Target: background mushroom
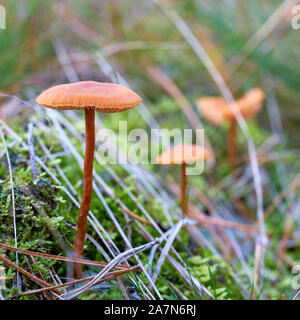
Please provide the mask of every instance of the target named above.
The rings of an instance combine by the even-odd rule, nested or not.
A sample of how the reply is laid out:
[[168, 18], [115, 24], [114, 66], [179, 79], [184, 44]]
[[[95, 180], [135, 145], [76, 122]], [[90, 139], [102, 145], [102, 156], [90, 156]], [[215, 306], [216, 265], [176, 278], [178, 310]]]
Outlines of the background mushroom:
[[186, 196], [187, 183], [186, 166], [189, 164], [205, 160], [211, 157], [212, 155], [210, 151], [198, 145], [192, 144], [179, 144], [165, 151], [160, 155], [158, 157], [156, 161], [158, 164], [165, 165], [170, 165], [181, 164], [181, 208], [184, 213], [188, 212], [187, 211]]
[[[87, 226], [87, 218], [91, 203], [93, 187], [93, 163], [95, 144], [95, 111], [106, 113], [111, 113], [122, 112], [132, 108], [140, 104], [142, 100], [136, 93], [122, 85], [110, 83], [102, 83], [91, 81], [76, 82], [78, 83], [64, 84], [54, 86], [46, 90], [37, 97], [36, 102], [48, 108], [63, 110], [85, 110], [85, 122], [86, 140], [84, 164], [83, 185], [83, 191], [78, 220], [78, 225], [74, 244], [73, 253], [74, 257], [78, 258], [82, 256]], [[82, 274], [82, 264], [74, 264], [74, 278], [80, 278]]]
[[[233, 110], [233, 106], [229, 105], [226, 100], [220, 97], [204, 97], [197, 100], [197, 105], [200, 111], [206, 120], [212, 124], [218, 126], [225, 122], [229, 121], [230, 125], [227, 148], [229, 156], [230, 163], [234, 166], [236, 164], [237, 152], [237, 121]], [[249, 119], [255, 116], [260, 110], [265, 97], [264, 91], [259, 88], [253, 88], [240, 99], [236, 100], [236, 104], [239, 110], [245, 119]]]

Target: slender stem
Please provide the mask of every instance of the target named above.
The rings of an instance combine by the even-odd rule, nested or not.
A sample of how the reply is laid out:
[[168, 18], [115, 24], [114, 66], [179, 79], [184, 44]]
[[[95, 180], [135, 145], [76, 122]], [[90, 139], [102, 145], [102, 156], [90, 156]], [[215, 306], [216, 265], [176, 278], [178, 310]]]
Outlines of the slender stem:
[[[86, 145], [84, 163], [83, 188], [83, 192], [79, 215], [78, 220], [78, 226], [74, 243], [73, 254], [74, 258], [81, 258], [83, 254], [83, 250], [87, 227], [87, 219], [92, 197], [93, 185], [93, 164], [95, 144], [95, 110], [85, 110], [85, 117]], [[79, 279], [82, 275], [82, 264], [74, 263], [74, 278]]]
[[234, 120], [232, 120], [230, 126], [228, 140], [228, 149], [229, 161], [232, 166], [235, 166], [237, 161], [237, 122]]
[[186, 214], [187, 208], [187, 203], [185, 206], [186, 200], [186, 192], [187, 184], [186, 167], [186, 163], [182, 163], [181, 168], [181, 206], [182, 212]]

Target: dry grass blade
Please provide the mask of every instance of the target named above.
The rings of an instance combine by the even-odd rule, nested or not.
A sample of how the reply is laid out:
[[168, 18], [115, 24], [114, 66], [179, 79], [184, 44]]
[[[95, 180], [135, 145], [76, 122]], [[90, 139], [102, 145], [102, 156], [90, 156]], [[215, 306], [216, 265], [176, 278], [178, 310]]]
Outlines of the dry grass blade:
[[166, 258], [167, 254], [168, 254], [173, 243], [178, 233], [185, 223], [184, 220], [178, 222], [176, 226], [171, 229], [170, 236], [169, 236], [158, 260], [156, 265], [154, 273], [152, 279], [155, 284], [161, 268]]
[[120, 254], [116, 257], [110, 262], [109, 262], [107, 266], [102, 269], [94, 279], [87, 284], [78, 289], [75, 289], [65, 294], [61, 295], [61, 298], [69, 300], [81, 294], [85, 291], [89, 289], [96, 283], [106, 276], [106, 275], [110, 270], [123, 261], [128, 259], [133, 256], [138, 254], [143, 251], [146, 250], [159, 243], [159, 240], [155, 240], [151, 242], [136, 248], [130, 249]]
[[189, 217], [190, 219], [198, 221], [204, 224], [214, 225], [220, 227], [225, 228], [229, 228], [242, 231], [248, 233], [252, 233], [254, 229], [253, 230], [254, 226], [249, 226], [245, 224], [242, 224], [231, 221], [227, 221], [222, 219], [211, 217], [207, 217], [200, 214], [195, 215], [194, 211]]
[[[85, 278], [72, 281], [49, 287], [41, 288], [42, 289], [33, 290], [25, 292], [22, 293], [22, 296], [34, 294], [57, 289], [85, 282], [93, 280], [96, 276], [90, 276], [92, 277], [87, 277]], [[114, 279], [121, 276], [122, 275], [130, 272], [134, 272], [138, 271], [136, 267], [132, 267], [125, 270], [115, 271], [108, 273], [106, 277], [100, 280], [99, 282], [95, 283], [95, 286], [107, 281]]]
[[[196, 288], [197, 293], [201, 296], [205, 296], [204, 295], [203, 292], [208, 297], [213, 298], [213, 297], [209, 291], [204, 285], [200, 284], [198, 280], [193, 276], [185, 269], [186, 267], [184, 260], [181, 257], [173, 247], [171, 247], [173, 252], [177, 255], [178, 261], [169, 254], [166, 254], [166, 257], [182, 277], [187, 284], [192, 288]], [[140, 235], [148, 241], [153, 241], [153, 237], [148, 233], [146, 229], [145, 229], [140, 225], [142, 232], [139, 232]], [[211, 246], [208, 240], [207, 243], [207, 247], [211, 248], [211, 249], [214, 253], [218, 255], [216, 251], [212, 245]], [[193, 226], [193, 222], [191, 224], [187, 224], [185, 228], [189, 229]], [[194, 230], [197, 235], [199, 235], [200, 231], [196, 228]], [[200, 240], [199, 244], [203, 245], [204, 242], [205, 244], [206, 239], [204, 238], [202, 239], [205, 241], [201, 242]], [[157, 249], [162, 250], [161, 246], [156, 246], [158, 247], [154, 249], [156, 250]], [[184, 220], [183, 223], [187, 223], [187, 220]], [[188, 232], [193, 236], [192, 232]]]

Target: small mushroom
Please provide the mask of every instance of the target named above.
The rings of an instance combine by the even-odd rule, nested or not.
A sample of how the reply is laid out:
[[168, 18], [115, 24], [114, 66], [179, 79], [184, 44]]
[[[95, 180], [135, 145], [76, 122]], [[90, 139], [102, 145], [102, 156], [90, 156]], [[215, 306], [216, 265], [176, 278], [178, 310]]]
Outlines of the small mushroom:
[[[44, 91], [37, 97], [36, 102], [48, 108], [63, 110], [85, 110], [85, 120], [86, 142], [84, 163], [83, 184], [83, 191], [78, 220], [78, 225], [74, 244], [73, 253], [74, 257], [78, 258], [82, 257], [87, 225], [87, 219], [92, 197], [93, 185], [93, 164], [95, 144], [95, 110], [104, 113], [111, 113], [122, 112], [139, 105], [142, 100], [136, 93], [122, 85], [110, 83], [102, 83], [91, 81], [84, 81], [75, 83], [56, 85]], [[82, 264], [74, 264], [74, 278], [81, 278], [82, 272]]]
[[179, 144], [165, 151], [160, 155], [158, 157], [156, 161], [158, 164], [165, 165], [170, 165], [181, 164], [181, 206], [182, 212], [187, 213], [187, 205], [185, 205], [186, 199], [187, 179], [186, 170], [186, 166], [189, 164], [209, 159], [212, 155], [209, 150], [198, 145], [192, 144]]
[[[235, 167], [237, 155], [237, 122], [234, 111], [234, 107], [228, 104], [224, 98], [218, 97], [204, 97], [197, 100], [197, 105], [200, 111], [206, 120], [217, 127], [225, 122], [230, 122], [230, 126], [228, 138], [228, 143], [227, 147], [229, 156], [230, 163]], [[260, 110], [265, 97], [264, 91], [259, 88], [253, 88], [241, 98], [236, 101], [236, 104], [239, 110], [245, 119], [249, 119], [254, 117]]]

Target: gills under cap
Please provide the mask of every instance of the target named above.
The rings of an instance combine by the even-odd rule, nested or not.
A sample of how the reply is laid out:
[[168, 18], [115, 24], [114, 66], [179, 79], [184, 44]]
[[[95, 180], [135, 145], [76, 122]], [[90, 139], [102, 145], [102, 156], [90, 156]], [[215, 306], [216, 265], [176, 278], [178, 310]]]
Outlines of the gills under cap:
[[128, 88], [122, 85], [111, 83], [104, 83], [92, 81], [82, 81], [74, 83], [57, 85], [50, 88], [41, 93], [36, 99], [36, 102], [48, 108], [64, 110], [76, 110], [93, 109], [100, 112], [109, 113], [121, 112], [132, 108], [139, 105], [143, 100], [134, 92]]

